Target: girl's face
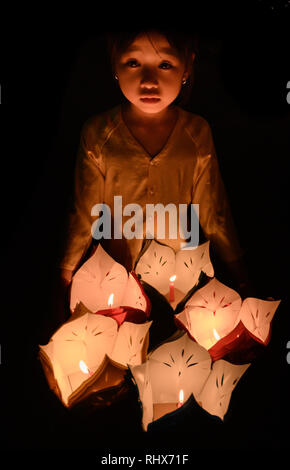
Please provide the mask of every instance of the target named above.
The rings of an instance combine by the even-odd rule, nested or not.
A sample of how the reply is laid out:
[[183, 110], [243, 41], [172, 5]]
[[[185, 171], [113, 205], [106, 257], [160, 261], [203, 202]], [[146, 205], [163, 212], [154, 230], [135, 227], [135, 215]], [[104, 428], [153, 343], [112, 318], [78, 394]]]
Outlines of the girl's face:
[[146, 113], [157, 113], [163, 110], [167, 107], [175, 100], [179, 93], [181, 88], [183, 79], [187, 79], [189, 74], [186, 69], [184, 61], [178, 56], [177, 52], [169, 43], [166, 37], [157, 32], [138, 35], [128, 48], [118, 59], [116, 64], [115, 71], [118, 77], [120, 89], [129, 102], [137, 107], [139, 111]]

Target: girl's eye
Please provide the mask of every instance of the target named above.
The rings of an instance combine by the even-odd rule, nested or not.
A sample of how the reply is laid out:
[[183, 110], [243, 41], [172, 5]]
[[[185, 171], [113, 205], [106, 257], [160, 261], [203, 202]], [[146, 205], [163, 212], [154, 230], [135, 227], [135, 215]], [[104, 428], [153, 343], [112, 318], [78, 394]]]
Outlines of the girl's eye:
[[132, 68], [136, 68], [138, 65], [138, 64], [137, 60], [133, 59], [129, 60], [128, 60], [126, 64], [128, 66]]
[[172, 68], [172, 65], [168, 62], [163, 62], [158, 66], [161, 68], [167, 70]]

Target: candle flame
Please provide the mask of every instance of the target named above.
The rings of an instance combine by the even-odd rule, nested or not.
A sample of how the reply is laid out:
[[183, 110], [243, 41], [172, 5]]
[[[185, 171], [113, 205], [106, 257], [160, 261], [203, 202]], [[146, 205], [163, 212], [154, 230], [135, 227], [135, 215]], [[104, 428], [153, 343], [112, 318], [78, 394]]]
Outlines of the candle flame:
[[184, 400], [184, 392], [182, 388], [179, 392], [179, 403], [180, 403], [182, 404]]
[[216, 339], [219, 340], [220, 340], [220, 336], [217, 332], [215, 328], [213, 330], [213, 334]]
[[82, 372], [86, 374], [89, 374], [89, 370], [86, 364], [82, 359], [79, 363], [79, 366]]
[[108, 301], [108, 306], [111, 307], [112, 307], [113, 303], [114, 295], [113, 293], [111, 294], [110, 295]]
[[174, 282], [176, 279], [176, 275], [174, 275], [169, 278], [170, 282]]

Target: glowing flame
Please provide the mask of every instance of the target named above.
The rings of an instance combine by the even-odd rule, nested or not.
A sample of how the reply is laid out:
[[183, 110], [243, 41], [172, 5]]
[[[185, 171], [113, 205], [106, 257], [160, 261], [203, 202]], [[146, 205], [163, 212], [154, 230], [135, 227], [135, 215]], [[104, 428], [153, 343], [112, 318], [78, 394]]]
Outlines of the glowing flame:
[[184, 400], [184, 393], [182, 388], [179, 392], [179, 403], [182, 404], [183, 404]]
[[174, 282], [176, 279], [176, 275], [174, 275], [170, 277], [169, 280], [170, 282]]
[[219, 340], [220, 340], [220, 337], [215, 328], [213, 330], [213, 334], [216, 339]]
[[113, 293], [111, 294], [110, 295], [108, 301], [108, 306], [111, 307], [112, 307], [113, 303], [114, 295]]
[[82, 372], [86, 374], [89, 374], [89, 370], [86, 364], [82, 359], [79, 363], [79, 366]]

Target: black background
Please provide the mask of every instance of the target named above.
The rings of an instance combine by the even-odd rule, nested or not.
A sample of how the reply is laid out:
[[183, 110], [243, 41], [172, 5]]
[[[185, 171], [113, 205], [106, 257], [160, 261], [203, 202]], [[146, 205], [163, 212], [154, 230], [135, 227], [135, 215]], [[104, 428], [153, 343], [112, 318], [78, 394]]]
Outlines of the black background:
[[242, 245], [245, 249], [250, 273], [262, 297], [271, 296], [282, 301], [273, 323], [272, 339], [263, 356], [252, 365], [234, 392], [227, 421], [216, 433], [211, 422], [201, 431], [199, 419], [189, 414], [169, 437], [161, 431], [159, 438], [149, 442], [140, 429], [140, 411], [134, 399], [89, 417], [80, 417], [66, 411], [49, 390], [37, 358], [37, 346], [53, 329], [53, 299], [57, 269], [57, 259], [63, 244], [64, 219], [71, 190], [74, 160], [82, 124], [90, 116], [118, 104], [119, 93], [110, 70], [102, 34], [116, 26], [124, 30], [142, 24], [142, 16], [151, 15], [135, 5], [134, 22], [124, 13], [121, 18], [115, 7], [108, 11], [85, 12], [81, 5], [61, 16], [57, 10], [28, 11], [26, 7], [6, 16], [6, 28], [1, 37], [1, 202], [2, 236], [1, 265], [2, 277], [1, 308], [1, 441], [3, 449], [64, 450], [67, 460], [71, 455], [69, 449], [93, 449], [93, 456], [104, 455], [109, 452], [122, 455], [135, 455], [138, 449], [169, 448], [176, 453], [192, 453], [194, 449], [286, 449], [289, 430], [289, 366], [286, 361], [286, 343], [290, 340], [288, 288], [289, 284], [288, 163], [290, 155], [290, 105], [286, 101], [290, 51], [288, 2], [256, 2], [249, 6], [215, 7], [205, 5], [189, 12], [186, 5], [182, 5], [183, 10], [163, 20], [167, 25], [188, 28], [196, 29], [199, 34], [199, 52], [196, 60], [194, 89], [186, 109], [205, 117], [211, 125], [221, 169], [228, 192]]

